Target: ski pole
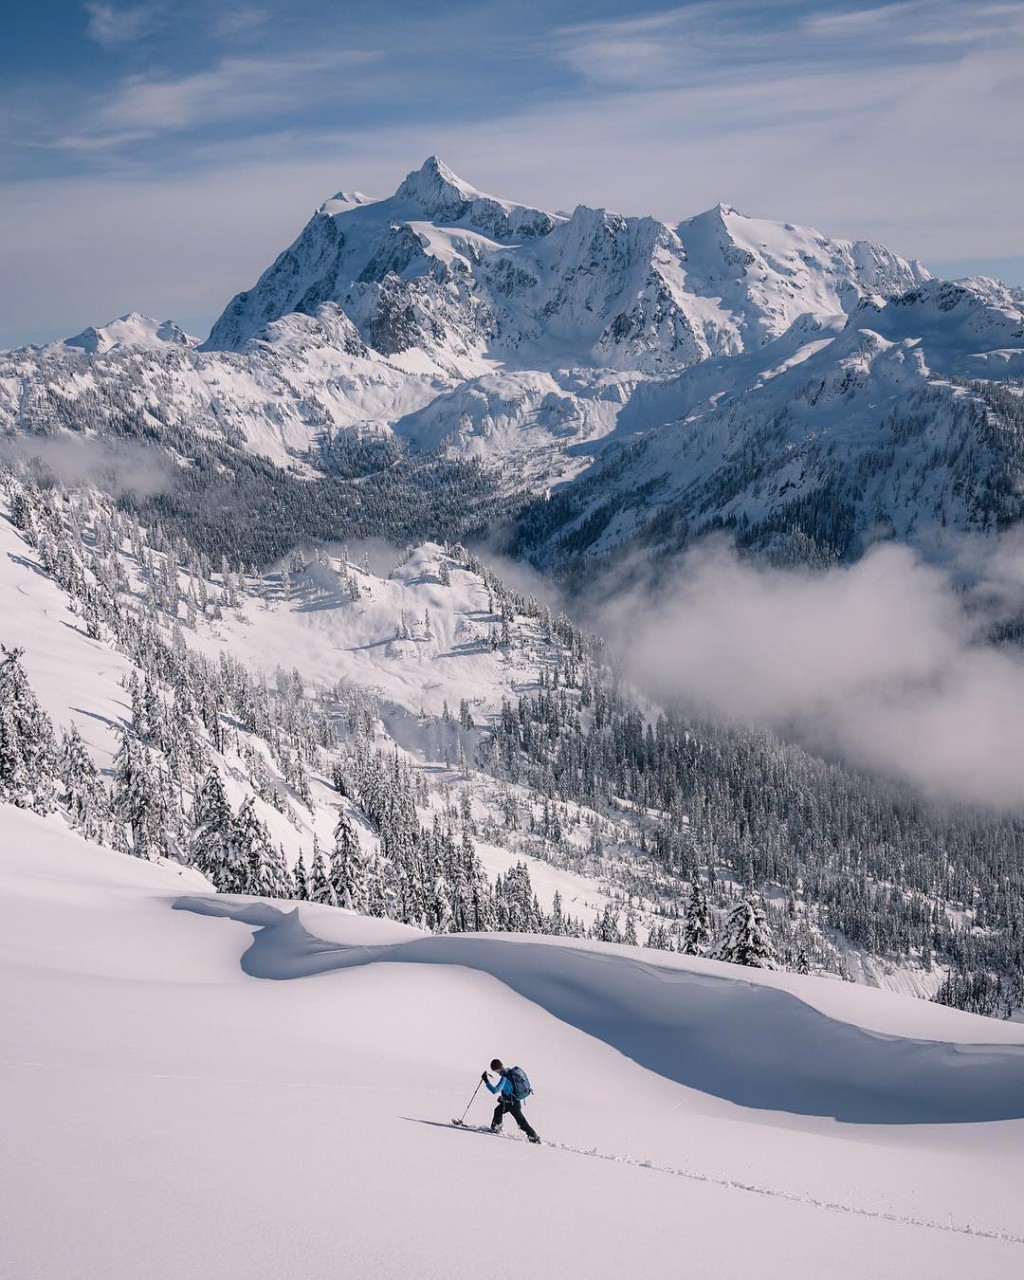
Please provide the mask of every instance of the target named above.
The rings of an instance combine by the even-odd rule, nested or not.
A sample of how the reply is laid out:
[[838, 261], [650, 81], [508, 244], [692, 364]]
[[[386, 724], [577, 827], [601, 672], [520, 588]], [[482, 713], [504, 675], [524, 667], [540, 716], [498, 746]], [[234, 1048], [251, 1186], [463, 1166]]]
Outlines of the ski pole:
[[463, 1114], [456, 1123], [461, 1124], [463, 1123], [466, 1115], [479, 1090], [482, 1080], [482, 1078], [478, 1083]]

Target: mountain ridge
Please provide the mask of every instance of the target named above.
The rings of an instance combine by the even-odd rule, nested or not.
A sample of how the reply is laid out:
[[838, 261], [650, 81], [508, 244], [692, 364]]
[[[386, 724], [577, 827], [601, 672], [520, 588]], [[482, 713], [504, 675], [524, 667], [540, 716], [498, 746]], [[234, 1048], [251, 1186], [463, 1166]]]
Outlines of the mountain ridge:
[[[9, 433], [94, 432], [170, 441], [179, 456], [214, 446], [223, 466], [234, 449], [306, 477], [388, 461], [434, 457], [483, 468], [504, 512], [519, 503], [507, 541], [545, 570], [595, 560], [624, 545], [671, 553], [705, 530], [732, 529], [754, 552], [803, 547], [810, 561], [856, 557], [881, 528], [931, 551], [935, 527], [986, 532], [1018, 519], [1021, 470], [1012, 397], [996, 406], [952, 383], [1012, 384], [1024, 373], [1024, 308], [1017, 293], [991, 280], [942, 281], [881, 246], [744, 216], [725, 203], [676, 224], [579, 206], [567, 216], [487, 195], [432, 156], [384, 199], [344, 191], [326, 202], [252, 287], [232, 298], [204, 343], [134, 314], [61, 343], [0, 355], [0, 426]], [[890, 423], [915, 421], [930, 413], [929, 454], [894, 456]], [[461, 527], [417, 529], [420, 537], [465, 536]], [[923, 476], [931, 458], [942, 473], [937, 482]]]
[[[325, 202], [294, 241], [249, 289], [235, 296], [213, 326], [204, 350], [239, 350], [269, 322], [291, 311], [310, 312], [331, 301], [350, 314], [371, 346], [389, 355], [414, 343], [451, 362], [429, 321], [457, 329], [465, 351], [515, 364], [521, 350], [536, 356], [535, 336], [572, 338], [576, 363], [679, 367], [777, 335], [801, 313], [844, 311], [869, 290], [891, 295], [929, 278], [925, 269], [869, 242], [831, 240], [817, 232], [746, 218], [724, 204], [674, 226], [650, 217], [632, 217], [581, 205], [568, 218], [488, 195], [461, 179], [433, 155], [386, 199], [355, 203]], [[418, 282], [432, 274], [440, 288], [474, 294], [446, 312], [430, 309]], [[403, 302], [407, 310], [427, 309], [422, 322], [401, 329], [388, 319]]]

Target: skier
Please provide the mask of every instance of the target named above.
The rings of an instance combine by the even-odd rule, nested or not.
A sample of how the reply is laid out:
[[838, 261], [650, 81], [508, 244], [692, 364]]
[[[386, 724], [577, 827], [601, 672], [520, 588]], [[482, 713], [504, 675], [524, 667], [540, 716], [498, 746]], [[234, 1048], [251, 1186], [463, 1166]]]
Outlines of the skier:
[[527, 1136], [531, 1143], [540, 1143], [540, 1138], [523, 1115], [522, 1108], [522, 1099], [516, 1096], [516, 1091], [509, 1073], [503, 1066], [502, 1062], [496, 1058], [490, 1064], [490, 1071], [498, 1073], [498, 1084], [492, 1085], [489, 1079], [487, 1071], [482, 1072], [481, 1079], [491, 1093], [497, 1096], [498, 1100], [490, 1127], [492, 1132], [497, 1133], [501, 1131], [503, 1117], [507, 1113], [511, 1113], [519, 1127]]

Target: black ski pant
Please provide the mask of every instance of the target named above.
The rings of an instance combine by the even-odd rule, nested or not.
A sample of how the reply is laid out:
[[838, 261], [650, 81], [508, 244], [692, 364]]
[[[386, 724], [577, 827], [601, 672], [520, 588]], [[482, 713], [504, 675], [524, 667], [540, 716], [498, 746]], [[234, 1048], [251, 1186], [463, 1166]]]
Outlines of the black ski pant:
[[500, 1129], [504, 1115], [508, 1113], [512, 1115], [520, 1129], [529, 1137], [536, 1138], [536, 1134], [523, 1114], [520, 1100], [505, 1097], [500, 1097], [494, 1112], [491, 1127], [495, 1129]]

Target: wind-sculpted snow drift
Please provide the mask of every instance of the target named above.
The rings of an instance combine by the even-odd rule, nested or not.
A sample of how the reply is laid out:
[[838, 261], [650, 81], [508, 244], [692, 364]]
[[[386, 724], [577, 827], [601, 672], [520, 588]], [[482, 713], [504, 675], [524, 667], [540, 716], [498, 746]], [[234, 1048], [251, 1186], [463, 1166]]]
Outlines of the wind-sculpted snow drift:
[[287, 912], [263, 903], [217, 898], [180, 897], [173, 905], [178, 909], [257, 926], [252, 945], [241, 959], [243, 971], [254, 978], [289, 980], [377, 964], [455, 965], [488, 974], [557, 1018], [605, 1042], [643, 1066], [676, 1083], [748, 1107], [864, 1124], [939, 1124], [1024, 1118], [1024, 1045], [967, 1045], [883, 1035], [830, 1017], [786, 991], [736, 977], [714, 977], [699, 963], [654, 963], [587, 945], [502, 939], [483, 935], [437, 936], [378, 946], [346, 946], [320, 939], [304, 929], [297, 909]]

